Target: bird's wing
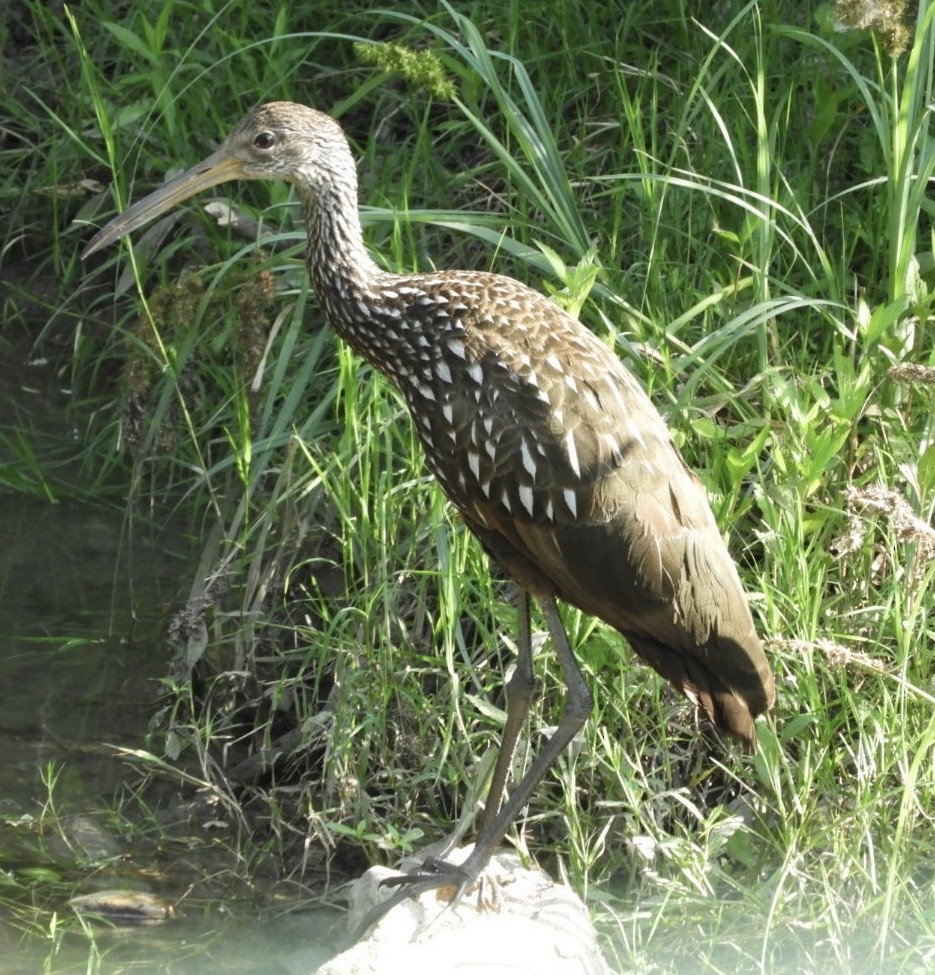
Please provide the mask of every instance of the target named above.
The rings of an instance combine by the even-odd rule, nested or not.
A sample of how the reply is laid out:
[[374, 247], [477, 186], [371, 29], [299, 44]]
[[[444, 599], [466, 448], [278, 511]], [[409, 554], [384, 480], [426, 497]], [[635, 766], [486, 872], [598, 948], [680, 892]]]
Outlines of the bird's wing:
[[511, 522], [558, 531], [565, 527], [605, 524], [627, 514], [651, 536], [663, 538], [680, 533], [697, 522], [714, 523], [707, 506], [680, 505], [679, 493], [704, 496], [700, 484], [684, 463], [664, 423], [637, 381], [610, 349], [550, 301], [531, 291], [536, 306], [523, 309], [530, 325], [484, 322], [477, 334], [457, 339], [458, 355], [446, 357], [446, 379], [432, 408], [418, 417], [435, 472], [455, 503], [469, 515], [473, 509], [499, 513]]

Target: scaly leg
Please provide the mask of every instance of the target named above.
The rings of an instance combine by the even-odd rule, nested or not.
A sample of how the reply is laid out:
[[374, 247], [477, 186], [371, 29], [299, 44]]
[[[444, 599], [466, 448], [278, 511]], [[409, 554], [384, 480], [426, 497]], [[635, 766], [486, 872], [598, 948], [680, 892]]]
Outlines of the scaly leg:
[[498, 814], [519, 736], [536, 694], [536, 683], [533, 665], [530, 620], [530, 597], [528, 592], [521, 588], [519, 594], [517, 645], [518, 655], [514, 672], [507, 686], [507, 717], [504, 727], [497, 761], [488, 791], [484, 809], [480, 819], [481, 835], [486, 830]]

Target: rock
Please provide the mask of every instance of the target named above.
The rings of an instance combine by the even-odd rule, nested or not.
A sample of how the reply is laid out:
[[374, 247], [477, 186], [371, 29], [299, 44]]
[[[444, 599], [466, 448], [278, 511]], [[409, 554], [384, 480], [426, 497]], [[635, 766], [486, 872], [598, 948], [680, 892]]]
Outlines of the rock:
[[[471, 885], [453, 907], [447, 902], [452, 890], [434, 890], [400, 903], [374, 925], [356, 944], [318, 969], [316, 975], [502, 975], [608, 975], [587, 910], [571, 889], [554, 883], [542, 870], [524, 868], [516, 854], [505, 852], [494, 856], [477, 884]], [[351, 886], [348, 931], [356, 931], [371, 908], [394, 892], [394, 888], [380, 887], [383, 880], [401, 874], [387, 868], [373, 867]], [[447, 858], [458, 863], [471, 851], [469, 847], [454, 852]]]
[[174, 906], [165, 899], [144, 891], [132, 890], [103, 890], [72, 897], [68, 903], [77, 913], [90, 919], [107, 922], [113, 925], [135, 926], [160, 924], [175, 917]]

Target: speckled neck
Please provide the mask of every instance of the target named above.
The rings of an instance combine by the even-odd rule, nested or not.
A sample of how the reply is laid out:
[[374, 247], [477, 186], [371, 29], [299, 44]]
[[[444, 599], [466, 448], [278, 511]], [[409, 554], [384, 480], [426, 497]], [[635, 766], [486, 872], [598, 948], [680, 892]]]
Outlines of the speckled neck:
[[336, 171], [326, 172], [314, 183], [298, 184], [309, 231], [307, 262], [312, 283], [334, 327], [343, 334], [345, 318], [350, 310], [371, 303], [375, 287], [387, 277], [370, 256], [364, 244], [358, 209], [356, 173], [348, 151], [345, 166]]

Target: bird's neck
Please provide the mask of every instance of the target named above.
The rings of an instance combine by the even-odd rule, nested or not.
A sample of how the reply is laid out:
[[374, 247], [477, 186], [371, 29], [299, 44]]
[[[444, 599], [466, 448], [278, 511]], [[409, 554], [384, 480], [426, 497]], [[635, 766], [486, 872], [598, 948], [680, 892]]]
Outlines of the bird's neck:
[[371, 258], [364, 245], [358, 209], [356, 183], [320, 186], [314, 195], [302, 194], [309, 232], [308, 251], [308, 268], [313, 286], [334, 327], [341, 331], [344, 317], [361, 302], [365, 303], [384, 274]]

